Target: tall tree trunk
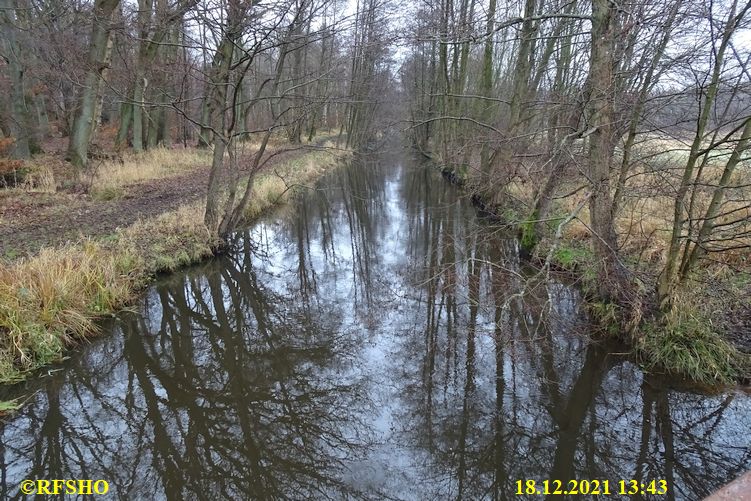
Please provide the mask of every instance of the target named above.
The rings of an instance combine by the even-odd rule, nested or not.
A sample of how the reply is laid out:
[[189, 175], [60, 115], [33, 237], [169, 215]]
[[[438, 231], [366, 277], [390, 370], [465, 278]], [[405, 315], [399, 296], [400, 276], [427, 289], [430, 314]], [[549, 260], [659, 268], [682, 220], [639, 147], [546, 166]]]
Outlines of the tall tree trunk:
[[589, 117], [588, 123], [593, 127], [590, 137], [588, 160], [589, 179], [592, 185], [589, 205], [593, 247], [597, 261], [598, 283], [598, 293], [603, 300], [616, 303], [624, 303], [627, 299], [627, 279], [625, 271], [617, 255], [617, 244], [611, 209], [610, 180], [610, 171], [614, 150], [613, 124], [614, 118], [615, 81], [613, 56], [615, 35], [615, 6], [608, 0], [592, 0], [592, 20], [590, 78], [591, 89]]
[[141, 152], [144, 148], [144, 99], [147, 83], [142, 71], [136, 71], [136, 80], [133, 94], [132, 113], [132, 125], [133, 133], [132, 144], [134, 152]]
[[105, 83], [111, 62], [113, 44], [113, 40], [109, 36], [107, 43], [103, 67], [101, 74], [96, 87], [95, 96], [93, 119], [91, 123], [91, 129], [88, 137], [93, 137], [97, 129], [101, 124], [104, 97]]
[[102, 76], [107, 68], [107, 62], [112, 17], [119, 3], [119, 0], [96, 0], [94, 5], [91, 37], [89, 45], [87, 72], [83, 88], [81, 89], [78, 106], [73, 123], [67, 154], [69, 160], [79, 173], [87, 166], [87, 155], [94, 123], [96, 119], [95, 115]]
[[7, 63], [10, 77], [11, 96], [10, 117], [10, 130], [15, 142], [12, 157], [22, 159], [29, 158], [31, 151], [30, 145], [32, 133], [29, 129], [29, 113], [25, 99], [24, 82], [24, 69], [19, 59], [20, 54], [16, 36], [15, 3], [11, 0], [0, 0], [0, 28], [2, 28], [2, 52]]

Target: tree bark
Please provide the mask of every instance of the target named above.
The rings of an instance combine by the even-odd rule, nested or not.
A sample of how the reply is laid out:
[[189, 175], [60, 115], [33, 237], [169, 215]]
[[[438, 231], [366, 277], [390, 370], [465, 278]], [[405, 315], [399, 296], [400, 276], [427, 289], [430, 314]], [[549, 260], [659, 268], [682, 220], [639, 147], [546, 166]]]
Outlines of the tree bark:
[[592, 128], [590, 138], [588, 160], [588, 173], [592, 191], [589, 204], [593, 248], [597, 261], [598, 285], [598, 294], [602, 300], [619, 304], [626, 302], [627, 281], [626, 274], [617, 254], [617, 244], [611, 209], [610, 180], [610, 170], [615, 146], [613, 137], [615, 77], [613, 56], [615, 35], [615, 6], [608, 0], [592, 0], [592, 23], [590, 71], [589, 79], [591, 86], [589, 117], [588, 122]]
[[15, 3], [11, 0], [0, 0], [0, 25], [2, 29], [2, 55], [8, 66], [8, 71], [10, 78], [11, 95], [10, 118], [10, 131], [15, 141], [11, 157], [19, 159], [25, 159], [31, 156], [31, 132], [28, 128], [29, 124], [29, 113], [25, 99], [24, 84], [24, 69], [19, 59], [19, 47], [17, 42], [15, 22]]

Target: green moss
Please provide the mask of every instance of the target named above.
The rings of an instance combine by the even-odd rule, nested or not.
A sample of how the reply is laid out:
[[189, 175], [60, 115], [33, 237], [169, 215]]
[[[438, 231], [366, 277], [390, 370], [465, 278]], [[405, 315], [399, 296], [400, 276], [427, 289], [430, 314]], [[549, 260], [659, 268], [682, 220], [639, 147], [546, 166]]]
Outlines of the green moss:
[[587, 247], [571, 246], [561, 246], [556, 249], [553, 258], [555, 263], [563, 268], [571, 270], [586, 269], [589, 264], [593, 262], [591, 249]]
[[538, 240], [535, 230], [535, 220], [537, 219], [536, 212], [534, 212], [529, 220], [525, 221], [520, 224], [520, 234], [521, 232], [520, 242], [522, 249], [527, 252], [530, 252], [537, 246]]

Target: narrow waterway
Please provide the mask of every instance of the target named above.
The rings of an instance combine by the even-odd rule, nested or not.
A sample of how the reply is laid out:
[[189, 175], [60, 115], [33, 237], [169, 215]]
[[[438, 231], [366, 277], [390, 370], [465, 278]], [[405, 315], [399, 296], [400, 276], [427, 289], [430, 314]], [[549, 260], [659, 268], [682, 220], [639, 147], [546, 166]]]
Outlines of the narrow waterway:
[[123, 313], [107, 327], [108, 332], [62, 365], [19, 390], [33, 396], [22, 410], [3, 424], [0, 439], [0, 496], [16, 499], [23, 479], [105, 479], [111, 487], [107, 497], [125, 499], [355, 499], [516, 499], [518, 480], [610, 480], [610, 499], [628, 498], [617, 494], [619, 482], [666, 480], [667, 495], [635, 494], [632, 498], [696, 500], [751, 467], [751, 396], [738, 392], [706, 395], [670, 387], [602, 346], [589, 343], [577, 289], [559, 281], [535, 279], [520, 263], [515, 240], [479, 221], [469, 201], [431, 169], [401, 152], [349, 164], [325, 178], [287, 215], [273, 215], [240, 235], [230, 255], [158, 281], [132, 313]]

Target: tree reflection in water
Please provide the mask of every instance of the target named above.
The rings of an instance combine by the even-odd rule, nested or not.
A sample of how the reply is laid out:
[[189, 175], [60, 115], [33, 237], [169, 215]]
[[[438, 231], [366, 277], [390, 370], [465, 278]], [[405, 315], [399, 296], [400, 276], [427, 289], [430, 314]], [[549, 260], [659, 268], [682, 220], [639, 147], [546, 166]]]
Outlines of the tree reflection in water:
[[[397, 439], [423, 452], [430, 467], [419, 475], [432, 478], [428, 498], [476, 499], [514, 499], [517, 480], [607, 479], [615, 486], [620, 479], [646, 481], [665, 478], [672, 487], [668, 496], [652, 496], [661, 499], [697, 499], [751, 466], [751, 441], [742, 430], [751, 429], [748, 397], [734, 394], [711, 396], [673, 390], [656, 377], [646, 376], [628, 361], [608, 354], [614, 347], [588, 342], [576, 290], [559, 282], [531, 280], [519, 264], [516, 242], [501, 233], [455, 220], [456, 208], [446, 201], [445, 186], [414, 180], [405, 184], [415, 188], [407, 197], [414, 200], [428, 185], [437, 191], [422, 198], [429, 209], [410, 213], [410, 233], [422, 236], [422, 244], [410, 247], [412, 260], [424, 264], [413, 281], [422, 285], [424, 307], [412, 317], [410, 329], [423, 332], [425, 336], [404, 336], [399, 364], [403, 368], [401, 424]], [[413, 178], [424, 175], [419, 171], [412, 171]]]
[[0, 438], [3, 497], [16, 498], [21, 479], [100, 478], [108, 480], [116, 497], [144, 499], [287, 499], [513, 499], [517, 480], [608, 479], [613, 490], [619, 480], [667, 480], [672, 487], [669, 499], [696, 499], [751, 466], [751, 401], [742, 394], [704, 395], [672, 388], [655, 376], [646, 376], [628, 361], [609, 354], [612, 346], [589, 343], [576, 289], [556, 280], [533, 280], [518, 258], [516, 241], [476, 219], [469, 203], [431, 171], [401, 157], [351, 166], [327, 178], [320, 189], [302, 198], [292, 216], [260, 224], [237, 237], [234, 250], [226, 257], [159, 283], [149, 291], [137, 313], [123, 314], [109, 328], [116, 332], [100, 339], [59, 371], [15, 391], [38, 391], [17, 416], [5, 423]]
[[363, 454], [368, 438], [355, 434], [360, 417], [354, 409], [366, 407], [359, 382], [331, 372], [348, 364], [354, 348], [349, 339], [323, 334], [337, 332], [337, 316], [318, 317], [317, 325], [302, 308], [298, 297], [282, 297], [261, 285], [244, 244], [237, 254], [186, 278], [153, 289], [144, 308], [151, 316], [123, 315], [117, 327], [123, 335], [103, 340], [89, 351], [89, 355], [71, 368], [76, 374], [47, 385], [47, 391], [3, 429], [4, 479], [4, 496], [13, 497], [22, 478], [104, 478], [121, 495], [140, 498], [199, 499], [235, 498], [323, 498], [357, 493], [340, 481], [343, 461]]

